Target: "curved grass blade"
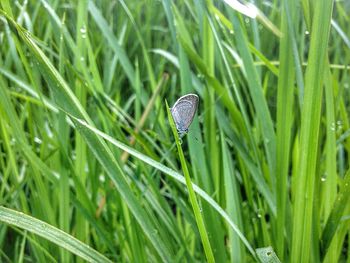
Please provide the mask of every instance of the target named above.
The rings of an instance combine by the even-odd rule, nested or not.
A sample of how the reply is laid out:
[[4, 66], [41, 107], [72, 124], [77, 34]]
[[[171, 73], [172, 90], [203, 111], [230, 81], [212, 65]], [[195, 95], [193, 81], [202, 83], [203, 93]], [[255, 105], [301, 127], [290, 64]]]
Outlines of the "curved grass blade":
[[107, 258], [98, 252], [87, 245], [78, 240], [72, 236], [42, 221], [35, 218], [14, 210], [0, 206], [0, 221], [10, 225], [18, 227], [26, 230], [42, 237], [66, 249], [76, 255], [80, 257], [89, 262], [112, 262]]

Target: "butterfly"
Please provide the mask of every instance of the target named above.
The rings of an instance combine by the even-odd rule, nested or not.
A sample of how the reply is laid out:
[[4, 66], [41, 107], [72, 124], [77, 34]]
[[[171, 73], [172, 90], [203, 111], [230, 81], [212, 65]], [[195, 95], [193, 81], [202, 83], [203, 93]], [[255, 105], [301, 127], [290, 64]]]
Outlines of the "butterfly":
[[195, 114], [197, 110], [199, 101], [199, 97], [195, 94], [188, 94], [183, 96], [178, 99], [170, 110], [180, 137], [183, 137], [188, 131], [188, 129], [192, 122]]

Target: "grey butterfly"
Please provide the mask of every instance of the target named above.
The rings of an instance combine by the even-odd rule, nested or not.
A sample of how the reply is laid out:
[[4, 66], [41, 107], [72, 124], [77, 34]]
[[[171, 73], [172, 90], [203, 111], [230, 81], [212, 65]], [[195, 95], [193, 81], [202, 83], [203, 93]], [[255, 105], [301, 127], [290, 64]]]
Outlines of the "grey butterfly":
[[188, 94], [183, 96], [178, 99], [170, 110], [180, 137], [183, 137], [188, 131], [188, 129], [192, 122], [198, 106], [199, 98], [196, 94]]

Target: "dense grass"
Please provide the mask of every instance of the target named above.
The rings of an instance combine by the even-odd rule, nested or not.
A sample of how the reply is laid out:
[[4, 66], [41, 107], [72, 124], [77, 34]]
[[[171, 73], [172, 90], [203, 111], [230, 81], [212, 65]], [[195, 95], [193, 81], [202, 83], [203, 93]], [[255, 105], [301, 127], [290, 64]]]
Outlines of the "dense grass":
[[[0, 262], [173, 262], [255, 262], [350, 262], [350, 153], [349, 91], [350, 33], [350, 3], [346, 1], [318, 0], [255, 1], [239, 12], [223, 1], [122, 1], [77, 1], [61, 0], [0, 1]], [[200, 98], [199, 109], [187, 135], [179, 140], [167, 104], [172, 105], [178, 97], [187, 93], [197, 93]]]

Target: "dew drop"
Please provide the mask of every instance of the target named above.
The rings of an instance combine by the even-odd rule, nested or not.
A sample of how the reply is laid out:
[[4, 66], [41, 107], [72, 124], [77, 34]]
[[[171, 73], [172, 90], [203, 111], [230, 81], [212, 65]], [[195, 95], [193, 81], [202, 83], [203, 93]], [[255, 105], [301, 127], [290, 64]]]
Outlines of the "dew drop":
[[335, 123], [337, 123], [337, 130], [341, 131], [343, 128], [343, 124], [341, 120], [339, 120]]
[[10, 143], [10, 145], [15, 145], [16, 143], [16, 139], [15, 138], [11, 138]]
[[83, 39], [85, 39], [87, 35], [86, 36], [87, 30], [85, 26], [84, 26], [80, 28], [80, 32]]
[[331, 124], [330, 130], [332, 131], [335, 131], [336, 129], [336, 125], [334, 122], [332, 123]]
[[105, 182], [105, 176], [101, 174], [99, 177], [100, 182]]

